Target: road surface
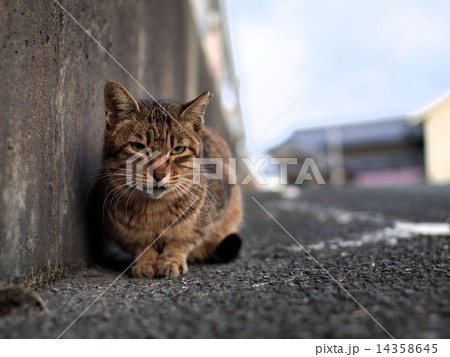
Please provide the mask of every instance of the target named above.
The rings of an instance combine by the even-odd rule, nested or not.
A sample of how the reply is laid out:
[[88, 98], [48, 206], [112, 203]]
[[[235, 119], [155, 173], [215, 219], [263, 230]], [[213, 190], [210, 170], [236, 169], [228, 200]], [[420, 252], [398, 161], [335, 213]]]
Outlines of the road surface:
[[114, 282], [120, 272], [94, 267], [34, 290], [47, 308], [31, 304], [29, 308], [17, 308], [0, 318], [0, 337], [55, 338], [64, 333], [61, 338], [390, 338], [450, 338], [450, 273], [449, 269], [450, 221], [450, 187], [418, 187], [358, 189], [304, 189], [299, 197], [287, 199], [276, 193], [247, 193], [246, 198], [246, 218], [242, 233], [244, 244], [239, 258], [228, 264], [191, 266], [189, 274], [181, 278], [148, 280], [133, 279], [126, 274]]

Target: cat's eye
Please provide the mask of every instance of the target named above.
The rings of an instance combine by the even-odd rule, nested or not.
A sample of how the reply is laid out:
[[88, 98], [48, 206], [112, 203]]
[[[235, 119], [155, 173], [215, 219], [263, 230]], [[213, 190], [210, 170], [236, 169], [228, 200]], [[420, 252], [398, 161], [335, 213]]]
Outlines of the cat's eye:
[[140, 143], [135, 142], [131, 142], [133, 143], [130, 143], [131, 147], [134, 151], [139, 152], [145, 149], [146, 147], [146, 146]]
[[186, 148], [185, 146], [178, 146], [174, 148], [171, 152], [172, 155], [176, 155], [180, 154], [184, 152]]

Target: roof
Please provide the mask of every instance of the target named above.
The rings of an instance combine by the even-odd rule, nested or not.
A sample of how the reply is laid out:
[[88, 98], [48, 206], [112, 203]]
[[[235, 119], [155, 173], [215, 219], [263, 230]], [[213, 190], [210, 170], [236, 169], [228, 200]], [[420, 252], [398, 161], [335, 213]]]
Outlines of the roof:
[[314, 153], [324, 153], [327, 149], [327, 145], [330, 145], [330, 137], [332, 129], [338, 129], [339, 141], [344, 148], [358, 147], [380, 146], [402, 142], [416, 142], [422, 140], [422, 128], [418, 126], [413, 126], [407, 118], [393, 118], [388, 120], [367, 122], [330, 127], [302, 130], [298, 130], [293, 133], [290, 138], [278, 146], [269, 150], [269, 154], [275, 154], [282, 149], [286, 150], [294, 147], [298, 149], [307, 150]]
[[425, 106], [418, 110], [414, 111], [409, 120], [414, 124], [422, 122], [428, 119], [438, 110], [444, 106], [450, 106], [450, 91], [447, 91], [442, 95], [436, 98]]

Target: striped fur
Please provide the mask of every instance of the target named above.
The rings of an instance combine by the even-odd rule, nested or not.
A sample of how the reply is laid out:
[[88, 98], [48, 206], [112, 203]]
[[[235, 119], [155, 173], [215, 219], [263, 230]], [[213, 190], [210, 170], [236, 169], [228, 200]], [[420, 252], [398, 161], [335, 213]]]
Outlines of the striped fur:
[[[193, 158], [229, 158], [231, 154], [225, 141], [214, 131], [203, 125], [203, 115], [212, 94], [208, 92], [188, 103], [182, 104], [164, 102], [160, 105], [152, 101], [137, 101], [118, 83], [110, 81], [105, 86], [106, 123], [104, 153], [104, 167], [98, 178], [96, 186], [98, 201], [98, 218], [106, 235], [139, 258], [132, 269], [132, 275], [139, 278], [150, 277], [175, 277], [188, 271], [187, 262], [203, 261], [220, 262], [231, 260], [239, 251], [241, 240], [236, 233], [242, 220], [242, 208], [240, 187], [228, 183], [228, 176], [232, 174], [225, 159], [223, 168], [224, 180], [205, 180], [206, 167], [201, 170], [199, 183], [193, 180]], [[162, 154], [146, 166], [142, 172], [133, 173], [132, 186], [126, 184], [126, 160], [137, 153], [130, 143], [138, 143], [149, 149], [151, 154], [156, 151]], [[167, 161], [156, 167], [158, 178], [166, 173], [165, 189], [152, 195], [138, 187], [138, 181], [153, 186], [156, 182], [146, 168], [161, 157], [167, 157]], [[180, 146], [187, 148], [180, 154], [170, 154], [173, 149]]]

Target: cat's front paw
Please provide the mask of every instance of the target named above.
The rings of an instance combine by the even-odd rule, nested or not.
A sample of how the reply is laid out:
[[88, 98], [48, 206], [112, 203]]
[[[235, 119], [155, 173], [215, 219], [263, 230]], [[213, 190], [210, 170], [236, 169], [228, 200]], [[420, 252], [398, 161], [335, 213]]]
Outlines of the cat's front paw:
[[188, 270], [187, 264], [185, 259], [179, 259], [171, 257], [172, 258], [164, 258], [157, 261], [156, 266], [156, 275], [162, 277], [177, 277], [181, 274], [182, 275], [187, 274]]
[[148, 262], [144, 262], [142, 263], [138, 263], [134, 266], [132, 267], [131, 272], [133, 277], [138, 278], [153, 278], [155, 275], [155, 269], [154, 264], [152, 264]]

